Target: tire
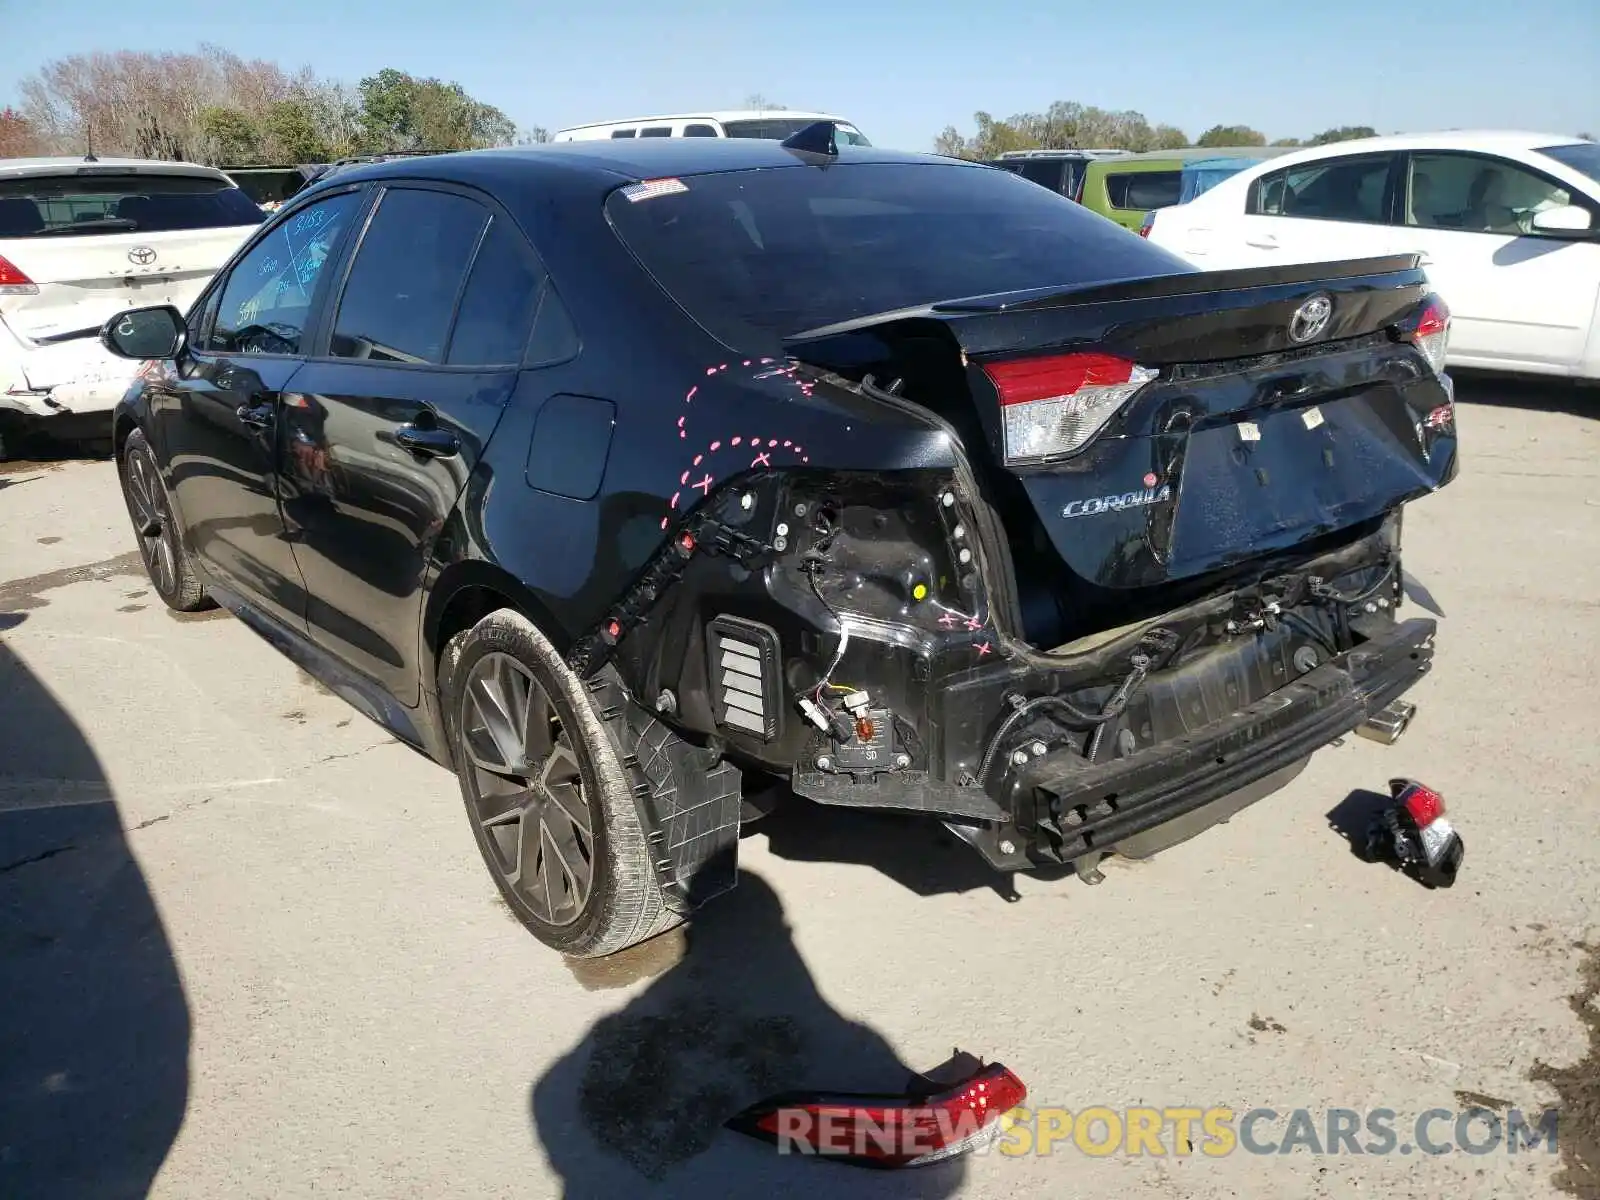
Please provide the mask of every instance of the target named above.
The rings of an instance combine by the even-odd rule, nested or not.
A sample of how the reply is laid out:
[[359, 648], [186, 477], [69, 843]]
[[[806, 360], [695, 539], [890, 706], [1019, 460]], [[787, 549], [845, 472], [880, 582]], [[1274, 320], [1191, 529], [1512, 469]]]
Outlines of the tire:
[[127, 438], [118, 466], [123, 493], [147, 573], [153, 587], [170, 609], [181, 612], [195, 612], [215, 606], [197, 577], [187, 552], [153, 453], [142, 430], [135, 429]]
[[640, 773], [624, 765], [625, 754], [589, 700], [589, 690], [535, 626], [515, 610], [501, 608], [450, 640], [440, 662], [441, 708], [462, 795], [480, 852], [508, 908], [541, 942], [571, 957], [601, 957], [654, 937], [683, 920], [665, 904], [634, 799], [634, 788], [649, 786]]

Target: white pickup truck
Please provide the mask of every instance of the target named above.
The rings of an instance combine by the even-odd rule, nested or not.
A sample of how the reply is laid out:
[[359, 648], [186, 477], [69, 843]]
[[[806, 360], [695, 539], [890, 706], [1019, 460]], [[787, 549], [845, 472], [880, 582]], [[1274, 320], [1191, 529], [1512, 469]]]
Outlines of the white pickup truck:
[[0, 459], [7, 434], [36, 428], [66, 439], [109, 440], [111, 413], [139, 366], [108, 354], [94, 335], [112, 314], [136, 305], [171, 304], [184, 310], [266, 214], [221, 171], [196, 164], [129, 159], [36, 158], [0, 160]]

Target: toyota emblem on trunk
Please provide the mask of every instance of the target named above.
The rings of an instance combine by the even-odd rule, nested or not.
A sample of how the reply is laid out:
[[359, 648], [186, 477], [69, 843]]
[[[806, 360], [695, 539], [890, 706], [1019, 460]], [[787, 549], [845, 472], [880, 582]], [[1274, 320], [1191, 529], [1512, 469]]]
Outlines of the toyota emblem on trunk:
[[149, 265], [155, 261], [157, 254], [153, 248], [146, 246], [135, 246], [128, 251], [128, 257], [131, 262], [137, 265]]
[[1333, 306], [1332, 298], [1325, 294], [1317, 294], [1305, 301], [1294, 313], [1289, 324], [1288, 333], [1292, 342], [1301, 343], [1309, 341], [1324, 332], [1331, 318]]

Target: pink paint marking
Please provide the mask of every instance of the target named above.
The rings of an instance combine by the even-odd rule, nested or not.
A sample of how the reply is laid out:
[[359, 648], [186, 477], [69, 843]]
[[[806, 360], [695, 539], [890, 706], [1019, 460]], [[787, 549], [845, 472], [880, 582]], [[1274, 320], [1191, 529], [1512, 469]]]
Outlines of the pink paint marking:
[[792, 448], [796, 454], [801, 454], [803, 451], [803, 447], [796, 445]]
[[778, 439], [770, 439], [768, 442], [768, 448], [776, 448], [779, 444]]
[[782, 444], [786, 448], [791, 448], [792, 444], [791, 440], [785, 439]]
[[991, 651], [991, 645], [987, 642], [976, 643], [975, 648], [980, 658], [988, 655]]
[[690, 403], [698, 390], [698, 385], [691, 387], [685, 397], [685, 404]]
[[699, 467], [703, 460], [704, 455], [696, 455], [692, 463], [692, 467]]
[[802, 455], [801, 461], [805, 464], [809, 464], [809, 458]]
[[751, 464], [752, 469], [758, 466], [770, 466], [770, 454], [766, 452], [761, 452], [756, 455]]
[[740, 445], [743, 439], [738, 436], [736, 436], [730, 439], [730, 445], [736, 447]]
[[945, 613], [939, 619], [938, 624], [943, 628], [949, 630], [954, 628], [956, 623], [956, 619], [951, 613]]
[[680, 477], [680, 484], [685, 486], [688, 484], [689, 472], [687, 469]]
[[680, 439], [686, 439], [687, 435], [686, 432], [680, 429], [679, 434]]
[[669, 524], [669, 517], [663, 517], [660, 526], [663, 531], [666, 530]]
[[676, 509], [682, 492], [675, 492], [671, 498], [669, 507]]
[[983, 628], [983, 622], [975, 617], [966, 619], [966, 628], [970, 631], [976, 631]]
[[706, 374], [708, 377], [713, 375], [717, 372], [718, 368], [716, 367], [710, 367], [706, 369]]
[[707, 473], [701, 481], [697, 481], [694, 486], [700, 488], [704, 495], [708, 495], [710, 488], [714, 482], [713, 478]]
[[752, 360], [744, 360], [743, 365], [744, 367], [748, 367], [752, 365]]
[[759, 360], [761, 364], [769, 364], [775, 361], [773, 358], [768, 357], [764, 357]]
[[717, 452], [721, 446], [721, 441], [713, 441], [709, 447], [709, 451], [713, 453]]

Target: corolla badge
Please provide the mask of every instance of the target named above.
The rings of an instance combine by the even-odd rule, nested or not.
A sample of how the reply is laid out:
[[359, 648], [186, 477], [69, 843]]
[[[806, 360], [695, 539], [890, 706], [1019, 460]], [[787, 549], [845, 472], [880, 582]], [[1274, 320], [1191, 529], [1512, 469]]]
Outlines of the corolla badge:
[[127, 256], [130, 261], [137, 265], [148, 265], [154, 262], [157, 257], [157, 252], [153, 248], [146, 246], [135, 246], [129, 250]]
[[1147, 475], [1144, 480], [1146, 487], [1142, 490], [1071, 501], [1064, 506], [1061, 513], [1062, 518], [1072, 518], [1149, 506], [1169, 501], [1172, 495], [1170, 484], [1160, 483], [1153, 475]]
[[1298, 343], [1308, 342], [1325, 331], [1332, 316], [1333, 306], [1332, 298], [1326, 294], [1320, 293], [1309, 298], [1296, 309], [1289, 323], [1288, 332], [1291, 341]]

